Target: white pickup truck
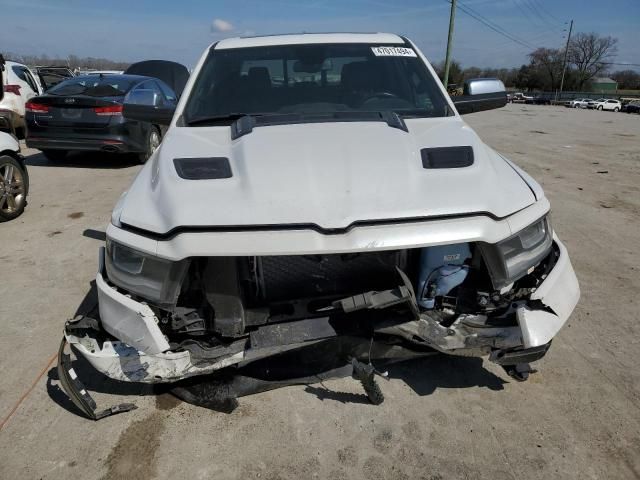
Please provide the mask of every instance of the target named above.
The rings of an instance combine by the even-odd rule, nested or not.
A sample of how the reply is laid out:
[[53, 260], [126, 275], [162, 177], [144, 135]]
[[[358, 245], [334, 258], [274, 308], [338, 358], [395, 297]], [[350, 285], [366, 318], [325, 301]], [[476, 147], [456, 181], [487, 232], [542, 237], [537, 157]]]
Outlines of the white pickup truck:
[[126, 404], [99, 412], [70, 365], [67, 342], [105, 376], [127, 382], [170, 383], [202, 375], [206, 376], [173, 389], [181, 397], [207, 407], [276, 386], [350, 374], [361, 380], [372, 403], [382, 401], [373, 376], [385, 362], [441, 352], [449, 355], [486, 356], [518, 381], [527, 379], [530, 363], [543, 357], [579, 299], [579, 286], [565, 247], [552, 230], [549, 201], [537, 181], [482, 141], [459, 115], [506, 105], [504, 85], [497, 79], [469, 80], [462, 95], [450, 99], [426, 58], [410, 40], [393, 34], [371, 34], [307, 34], [224, 39], [207, 49], [193, 72], [175, 111], [153, 103], [125, 103], [123, 114], [129, 118], [170, 124], [165, 138], [114, 208], [96, 279], [100, 314], [67, 322], [59, 358], [60, 378], [71, 399], [92, 419], [129, 409]]
[[532, 96], [528, 96], [522, 93], [519, 92], [517, 93], [510, 94], [509, 101], [512, 103], [526, 103], [528, 99], [529, 101], [534, 99]]

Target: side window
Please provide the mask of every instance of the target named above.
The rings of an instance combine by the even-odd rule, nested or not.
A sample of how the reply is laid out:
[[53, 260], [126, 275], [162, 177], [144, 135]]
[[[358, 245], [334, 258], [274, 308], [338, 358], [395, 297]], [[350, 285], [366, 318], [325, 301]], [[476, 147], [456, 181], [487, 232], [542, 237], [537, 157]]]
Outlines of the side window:
[[177, 96], [176, 95], [170, 87], [163, 82], [161, 81], [156, 81], [157, 84], [164, 95], [165, 99], [171, 102], [173, 102], [177, 100]]
[[24, 67], [18, 66], [12, 66], [12, 70], [17, 77], [24, 82], [31, 88], [34, 93], [38, 93], [37, 85], [35, 81], [28, 71]]
[[159, 101], [159, 105], [164, 105], [165, 101], [165, 96], [158, 86], [154, 80], [148, 80], [135, 87], [135, 90], [152, 90], [158, 97]]
[[34, 93], [38, 94], [39, 93], [39, 89], [37, 85], [37, 83], [33, 76], [29, 70], [25, 69], [25, 73], [27, 80], [27, 82], [34, 92]]

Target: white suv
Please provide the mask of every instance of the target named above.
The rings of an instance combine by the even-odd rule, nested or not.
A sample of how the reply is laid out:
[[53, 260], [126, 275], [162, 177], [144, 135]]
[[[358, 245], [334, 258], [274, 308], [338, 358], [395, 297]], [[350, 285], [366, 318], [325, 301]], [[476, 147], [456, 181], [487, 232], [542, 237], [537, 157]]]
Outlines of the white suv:
[[25, 104], [29, 99], [42, 93], [42, 89], [35, 76], [28, 67], [22, 64], [10, 61], [4, 61], [0, 60], [2, 73], [2, 81], [4, 94], [4, 98], [0, 101], [0, 130], [7, 130], [15, 134], [19, 131], [23, 133], [25, 126]]
[[618, 100], [612, 99], [608, 99], [603, 102], [599, 103], [596, 108], [598, 109], [596, 110], [605, 110], [617, 112], [622, 108], [622, 103]]
[[593, 101], [592, 99], [586, 98], [582, 98], [580, 99], [576, 99], [566, 102], [566, 106], [570, 108], [581, 108], [586, 109], [589, 103]]
[[[566, 249], [552, 230], [549, 201], [537, 181], [482, 141], [459, 115], [506, 105], [505, 87], [499, 79], [472, 79], [465, 82], [463, 95], [450, 98], [428, 61], [411, 41], [394, 34], [307, 34], [225, 39], [208, 48], [190, 77], [176, 110], [157, 106], [151, 97], [125, 100], [124, 117], [170, 124], [166, 137], [114, 208], [96, 279], [100, 315], [67, 322], [58, 365], [62, 385], [81, 409], [93, 419], [132, 407], [125, 404], [99, 413], [70, 364], [67, 342], [102, 373], [116, 380], [148, 383], [173, 382], [202, 374], [212, 388], [200, 390], [196, 381], [174, 388], [182, 398], [202, 404], [298, 382], [313, 382], [331, 375], [352, 374], [361, 380], [373, 404], [382, 400], [373, 380], [375, 362], [439, 353], [488, 357], [518, 381], [528, 378], [529, 363], [542, 358], [579, 299], [579, 287]], [[258, 372], [278, 370], [277, 377], [250, 378]]]

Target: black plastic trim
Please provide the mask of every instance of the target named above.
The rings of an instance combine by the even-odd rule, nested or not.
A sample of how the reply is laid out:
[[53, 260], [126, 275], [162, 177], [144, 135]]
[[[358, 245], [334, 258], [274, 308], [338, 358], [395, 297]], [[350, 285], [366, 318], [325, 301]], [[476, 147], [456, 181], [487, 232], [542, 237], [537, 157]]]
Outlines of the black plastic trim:
[[455, 146], [453, 147], [445, 147], [425, 148], [420, 151], [421, 155], [423, 168], [428, 169], [440, 169], [461, 168], [473, 165], [474, 161], [474, 154], [472, 146]]
[[204, 180], [232, 178], [232, 170], [228, 158], [224, 157], [194, 157], [192, 158], [174, 158], [174, 165], [177, 173], [181, 178], [189, 180]]
[[156, 240], [169, 240], [182, 233], [219, 233], [273, 231], [311, 230], [326, 235], [335, 235], [344, 234], [358, 227], [394, 225], [442, 220], [476, 217], [487, 217], [498, 222], [520, 211], [519, 210], [503, 217], [499, 217], [489, 212], [474, 212], [470, 213], [416, 217], [411, 217], [396, 219], [385, 219], [356, 221], [343, 228], [325, 228], [313, 223], [269, 224], [237, 225], [203, 226], [180, 226], [163, 233], [154, 232], [130, 225], [123, 222], [120, 226], [123, 230]]

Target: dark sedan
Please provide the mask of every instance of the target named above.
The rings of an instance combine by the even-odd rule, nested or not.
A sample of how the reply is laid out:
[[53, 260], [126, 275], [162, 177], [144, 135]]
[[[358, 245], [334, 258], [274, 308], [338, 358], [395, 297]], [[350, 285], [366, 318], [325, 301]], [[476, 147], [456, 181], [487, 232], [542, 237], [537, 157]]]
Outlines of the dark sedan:
[[175, 106], [178, 97], [169, 86], [159, 79], [138, 75], [91, 75], [75, 77], [61, 82], [50, 89], [44, 95], [31, 99], [26, 105], [27, 136], [26, 141], [28, 147], [40, 149], [47, 158], [54, 161], [61, 160], [71, 151], [99, 151], [117, 153], [135, 153], [142, 164], [147, 160], [160, 143], [165, 128], [150, 123], [127, 120], [122, 114], [125, 98], [153, 98], [153, 103], [159, 107]]
[[640, 114], [640, 101], [635, 101], [627, 104], [623, 106], [621, 111], [628, 113], [633, 113]]

